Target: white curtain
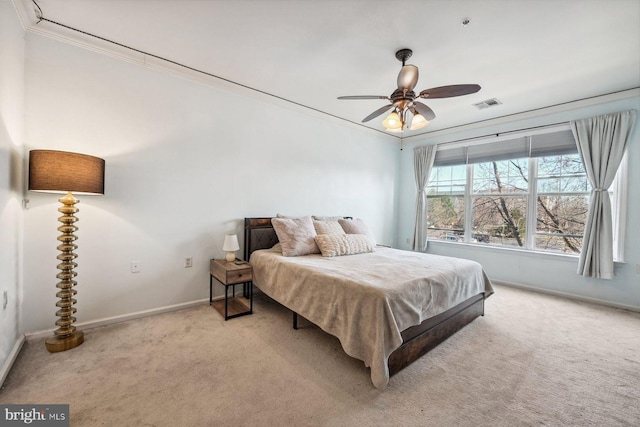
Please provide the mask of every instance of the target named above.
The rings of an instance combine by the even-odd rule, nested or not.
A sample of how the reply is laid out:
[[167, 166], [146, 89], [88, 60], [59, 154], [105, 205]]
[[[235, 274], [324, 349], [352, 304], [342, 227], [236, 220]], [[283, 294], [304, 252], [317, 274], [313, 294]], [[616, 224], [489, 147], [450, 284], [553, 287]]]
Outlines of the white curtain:
[[629, 111], [620, 113], [611, 114], [570, 122], [571, 127], [592, 188], [582, 248], [579, 261], [578, 274], [589, 277], [612, 279], [614, 275], [612, 222], [611, 204], [608, 190], [614, 179], [629, 140], [636, 118], [636, 111]]
[[418, 251], [425, 251], [427, 246], [427, 202], [426, 189], [433, 164], [435, 159], [436, 149], [436, 145], [428, 145], [414, 148], [414, 169], [416, 185], [418, 190], [417, 199], [415, 228], [414, 235], [413, 250]]

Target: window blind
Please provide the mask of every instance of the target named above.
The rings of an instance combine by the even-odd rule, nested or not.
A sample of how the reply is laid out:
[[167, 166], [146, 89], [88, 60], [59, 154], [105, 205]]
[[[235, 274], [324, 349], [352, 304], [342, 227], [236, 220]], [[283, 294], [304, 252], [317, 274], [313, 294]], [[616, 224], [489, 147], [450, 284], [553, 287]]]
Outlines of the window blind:
[[527, 137], [520, 137], [515, 139], [478, 145], [471, 145], [468, 149], [468, 163], [480, 163], [529, 157], [529, 142]]
[[467, 152], [467, 147], [458, 147], [453, 149], [441, 150], [437, 150], [434, 162], [434, 167], [447, 166], [451, 166], [455, 165], [466, 164]]
[[520, 158], [552, 156], [566, 154], [574, 154], [578, 152], [575, 140], [570, 129], [521, 137], [494, 142], [477, 144], [470, 143], [469, 145], [446, 149], [439, 147], [434, 160], [434, 167], [448, 166], [506, 160]]
[[552, 156], [566, 154], [574, 154], [578, 153], [576, 142], [571, 130], [566, 130], [564, 131], [535, 135], [531, 136], [531, 157], [539, 157]]

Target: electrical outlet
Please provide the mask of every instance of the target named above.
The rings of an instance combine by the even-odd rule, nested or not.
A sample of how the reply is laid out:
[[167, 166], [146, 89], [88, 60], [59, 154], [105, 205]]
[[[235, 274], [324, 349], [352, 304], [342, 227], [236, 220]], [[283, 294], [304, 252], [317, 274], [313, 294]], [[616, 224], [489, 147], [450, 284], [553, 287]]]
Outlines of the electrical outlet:
[[140, 268], [141, 262], [139, 261], [131, 261], [131, 273], [138, 273], [140, 272]]
[[190, 268], [192, 267], [193, 263], [192, 257], [186, 257], [185, 260], [184, 264], [184, 268]]
[[3, 310], [5, 310], [7, 306], [8, 302], [8, 291], [5, 289], [3, 292]]

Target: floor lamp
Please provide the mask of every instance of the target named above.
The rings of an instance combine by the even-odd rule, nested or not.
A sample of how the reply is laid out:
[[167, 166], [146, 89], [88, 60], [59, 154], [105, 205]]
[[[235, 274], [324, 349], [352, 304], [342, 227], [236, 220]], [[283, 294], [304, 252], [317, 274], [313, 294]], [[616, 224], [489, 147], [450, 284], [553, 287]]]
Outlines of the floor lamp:
[[61, 280], [56, 284], [59, 291], [55, 294], [59, 299], [55, 306], [59, 308], [55, 315], [60, 318], [54, 323], [59, 327], [54, 332], [54, 336], [46, 340], [46, 347], [49, 352], [61, 352], [77, 347], [84, 342], [83, 332], [77, 331], [73, 324], [77, 319], [73, 316], [77, 310], [73, 305], [77, 302], [74, 297], [77, 292], [74, 287], [77, 283], [74, 279], [77, 274], [74, 269], [78, 264], [74, 261], [77, 256], [74, 251], [78, 246], [74, 243], [77, 238], [73, 233], [78, 229], [74, 224], [77, 220], [75, 214], [79, 211], [74, 205], [79, 202], [72, 194], [104, 194], [104, 181], [105, 161], [99, 158], [82, 154], [50, 150], [31, 150], [29, 157], [29, 190], [33, 191], [66, 194], [58, 200], [63, 204], [58, 210], [63, 215], [57, 219], [63, 224], [57, 229], [62, 233], [57, 240], [61, 242], [56, 248], [61, 252], [56, 258], [61, 261], [57, 267], [60, 271], [56, 277]]

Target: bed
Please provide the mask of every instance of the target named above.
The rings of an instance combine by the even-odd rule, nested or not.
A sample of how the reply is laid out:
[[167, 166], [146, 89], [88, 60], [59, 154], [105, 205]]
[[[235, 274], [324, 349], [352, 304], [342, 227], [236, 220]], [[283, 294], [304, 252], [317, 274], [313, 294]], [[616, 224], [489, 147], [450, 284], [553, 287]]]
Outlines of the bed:
[[283, 256], [271, 218], [245, 218], [245, 258], [253, 265], [253, 282], [263, 293], [294, 312], [294, 323], [298, 314], [338, 338], [347, 354], [364, 362], [371, 369], [371, 379], [374, 386], [381, 389], [387, 386], [390, 377], [432, 349], [479, 316], [484, 315], [484, 300], [493, 293], [490, 281], [479, 264], [472, 261], [377, 246], [374, 251], [355, 255], [327, 257], [317, 254], [298, 256]]

